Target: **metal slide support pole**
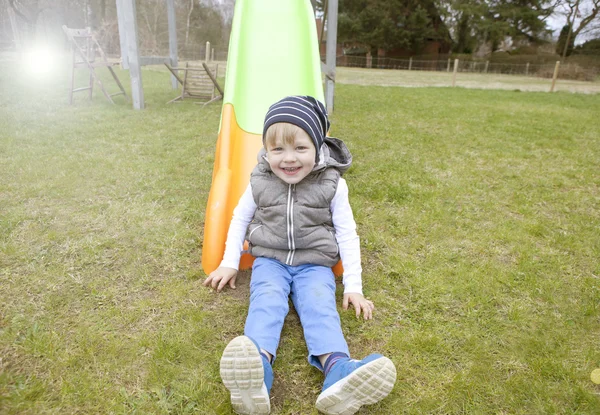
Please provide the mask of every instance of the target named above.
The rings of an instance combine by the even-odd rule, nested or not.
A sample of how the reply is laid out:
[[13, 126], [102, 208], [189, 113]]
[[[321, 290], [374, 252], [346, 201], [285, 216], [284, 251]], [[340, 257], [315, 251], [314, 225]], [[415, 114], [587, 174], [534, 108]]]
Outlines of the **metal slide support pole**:
[[127, 53], [128, 53], [127, 31], [125, 26], [124, 17], [124, 9], [123, 0], [116, 0], [116, 5], [118, 24], [119, 38], [120, 42], [121, 58], [121, 69], [129, 69], [128, 57]]
[[[337, 31], [338, 9], [338, 0], [328, 0], [327, 38], [326, 47], [326, 65], [330, 73], [335, 73], [336, 64], [337, 42]], [[325, 86], [325, 94], [326, 106], [329, 113], [333, 113], [334, 107], [334, 96], [335, 80], [328, 77], [326, 77]]]
[[[169, 49], [170, 65], [175, 68], [178, 66], [178, 56], [177, 41], [176, 20], [174, 0], [167, 0], [168, 21], [169, 41]], [[178, 89], [178, 82], [176, 78], [171, 74], [171, 81], [172, 89]]]
[[124, 22], [126, 31], [128, 60], [131, 83], [131, 90], [133, 105], [134, 109], [144, 109], [144, 98], [141, 71], [138, 48], [137, 24], [136, 13], [135, 0], [123, 0]]

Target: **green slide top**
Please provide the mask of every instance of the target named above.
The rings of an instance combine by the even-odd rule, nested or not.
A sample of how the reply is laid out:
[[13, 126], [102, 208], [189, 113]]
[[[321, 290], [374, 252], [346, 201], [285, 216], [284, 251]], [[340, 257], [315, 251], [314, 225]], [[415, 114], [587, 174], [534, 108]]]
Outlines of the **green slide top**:
[[224, 104], [232, 104], [240, 127], [249, 133], [261, 134], [264, 117], [270, 105], [287, 95], [310, 95], [324, 102], [316, 24], [310, 0], [237, 0], [235, 10], [229, 47], [225, 88]]

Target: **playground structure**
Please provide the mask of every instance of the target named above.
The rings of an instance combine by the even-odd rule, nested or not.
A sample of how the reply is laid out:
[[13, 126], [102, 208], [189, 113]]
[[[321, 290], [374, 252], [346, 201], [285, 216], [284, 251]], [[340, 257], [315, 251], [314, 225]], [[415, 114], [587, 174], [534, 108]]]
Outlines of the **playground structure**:
[[[173, 68], [166, 61], [164, 64], [181, 85], [182, 89], [180, 95], [167, 103], [171, 103], [189, 98], [206, 100], [202, 105], [206, 105], [210, 103], [223, 98], [224, 93], [216, 78], [218, 71], [218, 64], [213, 65], [212, 69], [203, 61], [201, 67], [191, 64], [187, 61], [185, 68]], [[180, 76], [179, 71], [183, 72], [183, 80]], [[218, 91], [218, 96], [215, 92]]]
[[[178, 64], [174, 0], [166, 0], [167, 4], [169, 35], [169, 57], [139, 57], [137, 22], [135, 0], [116, 0], [118, 17], [123, 69], [130, 70], [132, 102], [134, 109], [144, 109], [144, 97], [141, 70], [141, 66], [148, 64], [163, 64], [166, 60], [172, 68], [177, 68]], [[336, 65], [337, 23], [338, 0], [327, 0], [325, 16], [327, 21], [327, 47], [326, 62], [320, 65], [321, 69], [325, 75], [325, 95], [324, 99], [329, 113], [333, 112], [334, 104], [335, 69]], [[283, 30], [279, 33], [273, 32], [271, 37], [264, 39], [266, 47], [270, 47], [271, 52], [275, 51], [283, 53], [287, 52], [288, 46], [283, 43], [279, 48], [275, 46], [284, 35], [288, 34], [288, 30]], [[271, 9], [277, 3], [258, 0], [252, 2], [251, 7], [267, 15], [272, 15]], [[310, 0], [302, 0], [302, 3], [306, 3], [305, 7], [309, 9], [312, 22], [310, 24], [314, 26], [314, 11]], [[285, 16], [289, 23], [301, 18], [307, 18], [304, 16]], [[175, 90], [179, 81], [172, 75], [172, 86]], [[275, 73], [277, 66], [266, 69], [268, 73]], [[263, 19], [263, 24], [272, 24]], [[300, 0], [294, 0], [290, 2], [295, 3]], [[248, 34], [252, 39], [254, 34]], [[236, 1], [236, 14], [238, 9]], [[278, 22], [276, 27], [281, 27]], [[245, 9], [249, 8], [246, 4]]]
[[[226, 238], [233, 211], [248, 184], [251, 171], [257, 163], [256, 155], [262, 146], [262, 123], [270, 104], [288, 95], [310, 95], [324, 102], [324, 97], [316, 25], [310, 0], [237, 0], [235, 7], [229, 49], [223, 108], [214, 164], [212, 184], [206, 208], [202, 260], [203, 269], [208, 274], [218, 268], [223, 256]], [[240, 269], [248, 269], [254, 259], [245, 253], [241, 258]], [[337, 0], [329, 3], [329, 16], [337, 16]], [[337, 274], [342, 273], [339, 263], [333, 271]], [[328, 81], [335, 73], [329, 68]], [[332, 44], [335, 52], [335, 38]]]
[[[333, 111], [333, 99], [335, 75], [337, 0], [328, 0], [327, 61], [321, 63], [314, 11], [310, 0], [238, 0], [236, 4], [229, 48], [225, 90], [218, 89], [224, 101], [214, 163], [213, 179], [207, 206], [202, 259], [204, 269], [208, 274], [219, 265], [223, 255], [226, 237], [233, 210], [248, 183], [250, 172], [256, 164], [256, 155], [262, 145], [262, 122], [269, 105], [287, 95], [310, 95], [325, 102], [329, 111]], [[140, 57], [138, 51], [137, 26], [135, 0], [117, 0], [117, 6], [123, 67], [130, 70], [131, 96], [134, 109], [144, 109], [144, 98], [141, 73], [141, 65], [166, 63], [172, 70], [173, 88], [180, 84], [185, 89], [186, 80], [177, 76], [177, 44], [175, 30], [174, 0], [168, 0], [170, 57]], [[242, 269], [250, 266], [252, 258], [245, 254], [242, 258]], [[325, 95], [321, 74], [325, 73]], [[204, 66], [208, 75], [213, 71]], [[109, 101], [111, 96], [102, 88]], [[211, 77], [216, 88], [219, 84]], [[335, 273], [340, 274], [340, 266]], [[71, 94], [77, 90], [72, 87]]]
[[[175, 9], [174, 0], [166, 0], [167, 4], [167, 11], [169, 38], [169, 57], [144, 57], [139, 55], [137, 22], [135, 0], [116, 0], [121, 51], [121, 61], [123, 69], [129, 69], [130, 75], [132, 100], [134, 109], [143, 109], [145, 105], [142, 79], [141, 72], [141, 66], [145, 65], [169, 63], [171, 67], [177, 67], [178, 63]], [[172, 75], [171, 80], [172, 89], [176, 89], [179, 82], [176, 77]]]
[[[88, 91], [89, 99], [92, 100], [94, 82], [98, 84], [102, 92], [109, 102], [114, 103], [112, 97], [118, 95], [124, 95], [127, 99], [127, 95], [112, 66], [119, 64], [109, 62], [90, 28], [82, 29], [72, 29], [63, 25], [62, 28], [71, 45], [72, 51], [72, 60], [71, 77], [69, 93], [69, 103], [73, 104], [73, 96], [75, 92], [83, 92]], [[96, 73], [96, 69], [106, 67], [119, 88], [119, 92], [113, 93], [108, 93], [103, 83]], [[89, 84], [85, 87], [75, 88], [75, 77], [76, 69], [87, 69], [89, 72]]]

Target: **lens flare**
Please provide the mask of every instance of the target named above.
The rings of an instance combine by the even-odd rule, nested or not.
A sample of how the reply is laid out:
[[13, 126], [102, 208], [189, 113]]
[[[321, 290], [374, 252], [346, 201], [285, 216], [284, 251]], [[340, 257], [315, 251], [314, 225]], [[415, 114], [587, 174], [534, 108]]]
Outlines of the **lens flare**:
[[39, 76], [44, 76], [53, 72], [56, 68], [57, 60], [56, 53], [49, 48], [40, 46], [31, 49], [23, 54], [25, 70], [31, 74]]

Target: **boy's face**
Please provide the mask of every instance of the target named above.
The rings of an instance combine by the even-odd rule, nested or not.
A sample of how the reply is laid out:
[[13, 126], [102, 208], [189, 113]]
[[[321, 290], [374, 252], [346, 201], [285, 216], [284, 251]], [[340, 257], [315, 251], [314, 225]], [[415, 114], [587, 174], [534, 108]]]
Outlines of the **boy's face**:
[[277, 137], [274, 143], [267, 145], [267, 159], [271, 168], [275, 175], [288, 184], [296, 184], [306, 177], [312, 170], [315, 164], [316, 150], [314, 145], [310, 137], [305, 131], [298, 129], [293, 142], [286, 144], [281, 138]]

